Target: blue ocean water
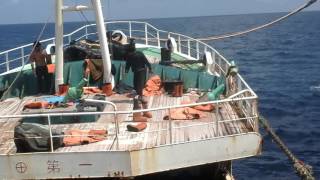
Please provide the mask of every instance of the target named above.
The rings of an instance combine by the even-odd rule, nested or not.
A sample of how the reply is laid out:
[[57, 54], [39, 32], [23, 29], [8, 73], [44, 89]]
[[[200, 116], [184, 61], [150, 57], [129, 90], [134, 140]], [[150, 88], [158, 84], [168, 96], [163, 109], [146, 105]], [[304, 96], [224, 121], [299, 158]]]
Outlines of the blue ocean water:
[[[236, 61], [239, 66], [240, 72], [251, 87], [255, 90], [259, 97], [259, 107], [260, 113], [270, 120], [274, 129], [296, 156], [305, 162], [313, 166], [316, 177], [320, 178], [320, 132], [318, 128], [320, 128], [320, 92], [316, 93], [311, 91], [310, 87], [320, 85], [320, 23], [319, 18], [320, 12], [302, 12], [272, 27], [239, 37], [208, 42], [214, 47], [220, 51], [227, 59]], [[177, 32], [195, 37], [203, 37], [237, 31], [244, 30], [250, 27], [262, 24], [281, 16], [284, 13], [274, 13], [272, 14], [260, 14], [181, 18], [151, 19], [146, 20], [161, 29]], [[272, 179], [287, 180], [299, 179], [294, 173], [292, 165], [271, 139], [262, 129], [264, 139], [263, 152], [261, 156], [234, 161], [233, 165], [234, 175], [237, 180], [246, 179], [253, 179], [268, 180]], [[0, 25], [0, 51], [5, 50], [34, 41], [41, 30], [42, 24], [20, 24], [18, 25]], [[76, 27], [83, 25], [83, 23], [67, 23], [64, 31], [69, 32]], [[50, 23], [42, 39], [52, 37], [54, 28]]]

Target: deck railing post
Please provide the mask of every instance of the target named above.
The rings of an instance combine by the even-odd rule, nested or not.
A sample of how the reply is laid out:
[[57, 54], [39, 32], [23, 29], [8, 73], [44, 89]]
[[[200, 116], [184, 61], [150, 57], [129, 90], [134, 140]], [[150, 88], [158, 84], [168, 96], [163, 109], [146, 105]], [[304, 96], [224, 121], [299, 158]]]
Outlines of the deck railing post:
[[148, 45], [148, 27], [146, 23], [145, 26], [145, 44]]
[[256, 98], [254, 101], [253, 99], [252, 107], [253, 105], [252, 109], [253, 107], [253, 116], [256, 116], [255, 121], [254, 119], [255, 132], [258, 132], [259, 130], [259, 121], [258, 106], [258, 101]]
[[190, 40], [189, 38], [187, 42], [188, 43], [187, 48], [188, 46], [188, 55], [189, 57], [191, 53]]
[[68, 44], [70, 44], [71, 40], [71, 35], [69, 35], [68, 38]]
[[5, 55], [6, 61], [6, 68], [8, 72], [10, 70], [9, 63], [9, 58], [8, 51]]
[[200, 55], [199, 48], [199, 43], [200, 42], [196, 41], [196, 49], [197, 53], [196, 51], [197, 55], [197, 59], [199, 59]]
[[178, 50], [181, 54], [181, 36], [179, 34], [178, 39]]
[[160, 37], [158, 29], [157, 32], [157, 40], [158, 42], [157, 41], [158, 44], [159, 49], [161, 45], [160, 42]]
[[50, 144], [51, 152], [53, 152], [53, 146], [52, 131], [51, 122], [50, 115], [46, 116], [48, 117], [48, 122], [49, 130], [50, 140]]
[[114, 115], [115, 125], [115, 129], [116, 133], [115, 131], [116, 135], [116, 147], [118, 151], [119, 149], [119, 140], [118, 136], [120, 132], [119, 131], [119, 123], [117, 118], [117, 114], [115, 106], [114, 107]]
[[216, 109], [215, 115], [216, 113], [216, 132], [218, 138], [219, 136], [219, 118], [220, 120], [219, 113], [219, 103], [217, 103], [216, 106], [215, 111]]
[[171, 111], [169, 107], [168, 111], [169, 119], [169, 131], [170, 135], [169, 133], [170, 144], [174, 143], [173, 142], [172, 135], [173, 134], [172, 130], [172, 126]]
[[132, 35], [132, 25], [130, 20], [129, 22], [129, 36], [131, 39]]
[[85, 33], [86, 35], [85, 36], [87, 40], [88, 38], [88, 25], [86, 25], [85, 28]]
[[21, 58], [22, 64], [21, 62], [22, 66], [25, 64], [24, 50], [23, 46], [21, 49]]

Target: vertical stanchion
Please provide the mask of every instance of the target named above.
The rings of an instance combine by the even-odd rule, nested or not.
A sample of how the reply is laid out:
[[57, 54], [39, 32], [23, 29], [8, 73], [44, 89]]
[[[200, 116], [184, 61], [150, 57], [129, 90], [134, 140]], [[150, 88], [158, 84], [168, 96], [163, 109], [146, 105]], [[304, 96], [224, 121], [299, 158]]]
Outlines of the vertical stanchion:
[[190, 40], [189, 38], [187, 42], [188, 44], [188, 55], [189, 57], [191, 53]]
[[51, 152], [53, 152], [53, 146], [52, 131], [51, 122], [50, 115], [46, 116], [48, 117], [48, 122], [49, 130], [50, 138], [50, 142]]
[[6, 58], [6, 68], [8, 72], [10, 70], [9, 65], [9, 58], [8, 51], [5, 56]]
[[173, 131], [172, 133], [172, 125], [171, 112], [170, 108], [168, 109], [169, 113], [168, 111], [169, 119], [169, 134], [170, 132], [169, 136], [170, 140], [170, 144], [174, 143], [173, 142], [172, 135]]
[[86, 35], [85, 36], [87, 40], [88, 38], [88, 25], [86, 25], [85, 28], [85, 33]]
[[114, 114], [115, 124], [116, 138], [116, 147], [118, 151], [119, 149], [119, 137], [118, 139], [119, 131], [119, 123], [117, 117], [116, 109], [114, 106]]
[[24, 48], [21, 48], [21, 61], [22, 61], [21, 65], [23, 66], [25, 63], [24, 50]]
[[129, 23], [129, 36], [131, 39], [132, 35], [132, 26], [130, 21]]
[[160, 40], [159, 31], [157, 29], [157, 35], [158, 47], [160, 48], [161, 47]]
[[219, 135], [219, 118], [220, 120], [219, 113], [219, 103], [217, 103], [216, 106], [216, 112], [215, 110], [216, 118], [216, 133], [218, 137]]
[[178, 45], [179, 51], [181, 54], [181, 36], [179, 34], [178, 39]]
[[145, 24], [145, 44], [148, 45], [148, 31], [147, 24]]
[[199, 59], [200, 55], [199, 48], [199, 42], [197, 40], [196, 45], [196, 49], [197, 53], [196, 51], [197, 55], [197, 59]]

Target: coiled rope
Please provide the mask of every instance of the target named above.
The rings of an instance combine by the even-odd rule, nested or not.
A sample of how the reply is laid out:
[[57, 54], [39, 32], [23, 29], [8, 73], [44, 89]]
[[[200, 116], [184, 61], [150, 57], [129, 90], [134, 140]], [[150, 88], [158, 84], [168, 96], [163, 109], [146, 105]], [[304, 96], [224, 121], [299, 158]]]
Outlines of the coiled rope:
[[309, 165], [303, 162], [296, 157], [295, 156], [288, 148], [280, 138], [280, 137], [276, 135], [276, 134], [272, 129], [270, 125], [268, 120], [262, 116], [260, 116], [259, 119], [260, 122], [263, 126], [265, 130], [269, 133], [272, 138], [280, 148], [286, 155], [292, 163], [297, 175], [301, 177], [302, 180], [315, 180], [315, 178], [313, 175], [313, 173], [312, 166]]
[[206, 41], [217, 40], [227, 38], [229, 38], [242, 35], [255, 31], [268, 27], [285, 19], [299, 12], [308, 7], [317, 1], [318, 0], [309, 0], [308, 2], [300, 6], [291, 12], [277, 19], [265, 24], [252, 28], [242, 31], [225, 34], [222, 35], [212, 36], [204, 38], [196, 38], [197, 40], [202, 41]]

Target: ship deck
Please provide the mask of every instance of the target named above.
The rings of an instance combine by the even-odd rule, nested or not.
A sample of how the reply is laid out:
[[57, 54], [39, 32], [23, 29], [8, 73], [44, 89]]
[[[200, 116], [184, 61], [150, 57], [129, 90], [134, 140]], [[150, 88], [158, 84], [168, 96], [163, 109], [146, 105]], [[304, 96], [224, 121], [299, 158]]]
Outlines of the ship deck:
[[[77, 152], [100, 151], [131, 151], [162, 146], [170, 143], [170, 133], [169, 128], [170, 124], [170, 120], [163, 120], [163, 117], [168, 114], [168, 110], [152, 111], [153, 118], [148, 121], [146, 130], [139, 132], [131, 132], [127, 131], [127, 124], [136, 124], [136, 122], [132, 122], [132, 114], [119, 114], [117, 118], [120, 123], [119, 124], [118, 147], [115, 142], [115, 131], [114, 114], [101, 115], [96, 122], [84, 123], [62, 124], [56, 124], [52, 125], [53, 128], [62, 130], [73, 129], [81, 129], [85, 130], [96, 129], [107, 129], [109, 134], [106, 140], [85, 145], [65, 147], [62, 147], [55, 150], [57, 152]], [[216, 124], [217, 120], [216, 110], [209, 112], [205, 112], [207, 117], [195, 120], [172, 120], [172, 144], [203, 140], [214, 138], [220, 136], [224, 136], [249, 132], [253, 131], [250, 125], [245, 120], [231, 121], [220, 121]], [[1, 134], [0, 139], [0, 154], [8, 154], [15, 153], [16, 150], [13, 139], [14, 128], [21, 119], [17, 118], [0, 119], [0, 130]], [[180, 105], [182, 101], [189, 101], [197, 98], [190, 94], [185, 94], [181, 97], [174, 97], [167, 95], [154, 96], [149, 98], [149, 108], [154, 108], [177, 105]], [[21, 114], [24, 104], [29, 101], [38, 97], [30, 96], [22, 99], [16, 98], [8, 99], [0, 103], [0, 116], [16, 114]], [[133, 99], [123, 94], [114, 94], [106, 99], [115, 103], [119, 111], [131, 111], [133, 107]], [[239, 118], [237, 114], [229, 103], [222, 103], [218, 111], [218, 118], [226, 120], [235, 119]], [[113, 111], [112, 107], [107, 105], [103, 111]]]

